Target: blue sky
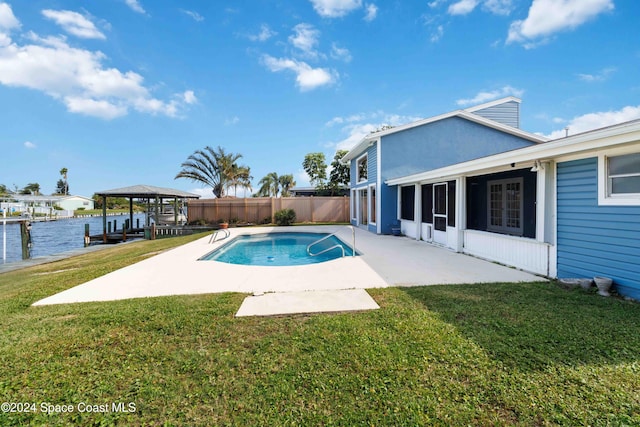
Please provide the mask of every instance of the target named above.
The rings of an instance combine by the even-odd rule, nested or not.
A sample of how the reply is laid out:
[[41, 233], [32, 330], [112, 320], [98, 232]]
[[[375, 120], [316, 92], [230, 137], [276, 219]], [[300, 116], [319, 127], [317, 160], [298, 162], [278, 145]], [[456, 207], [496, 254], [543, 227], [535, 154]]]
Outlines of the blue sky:
[[14, 189], [36, 181], [46, 195], [54, 192], [60, 169], [66, 166], [71, 193], [90, 196], [96, 191], [138, 184], [172, 187], [209, 196], [210, 190], [184, 179], [174, 180], [182, 162], [194, 151], [209, 145], [242, 154], [254, 177], [254, 187], [266, 173], [294, 174], [299, 187], [309, 184], [301, 166], [306, 153], [322, 151], [330, 162], [337, 148], [349, 148], [370, 131], [385, 125], [397, 125], [512, 95], [522, 99], [521, 129], [550, 136], [563, 136], [565, 126], [575, 133], [640, 117], [640, 3], [633, 0], [445, 0], [420, 1], [344, 0], [239, 1], [169, 0], [108, 0], [92, 1], [56, 0], [0, 1], [0, 183]]

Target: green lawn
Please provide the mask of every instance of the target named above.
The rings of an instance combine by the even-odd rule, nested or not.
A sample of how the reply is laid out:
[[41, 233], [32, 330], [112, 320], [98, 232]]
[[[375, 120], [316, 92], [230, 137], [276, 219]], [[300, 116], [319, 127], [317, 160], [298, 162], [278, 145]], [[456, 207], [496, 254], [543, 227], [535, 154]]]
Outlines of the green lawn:
[[[345, 425], [409, 426], [420, 425], [640, 425], [640, 305], [579, 290], [568, 291], [551, 284], [493, 284], [380, 289], [369, 291], [382, 309], [363, 313], [235, 319], [234, 315], [245, 295], [235, 294], [172, 297], [30, 308], [32, 302], [201, 235], [182, 238], [137, 242], [30, 269], [0, 274], [0, 392], [3, 402], [34, 402], [36, 413], [0, 413], [0, 425], [238, 425], [242, 426]], [[73, 405], [73, 413], [46, 414], [47, 405]], [[84, 404], [95, 405], [106, 413], [79, 412]], [[114, 403], [125, 409], [136, 409], [129, 413], [112, 411]]]

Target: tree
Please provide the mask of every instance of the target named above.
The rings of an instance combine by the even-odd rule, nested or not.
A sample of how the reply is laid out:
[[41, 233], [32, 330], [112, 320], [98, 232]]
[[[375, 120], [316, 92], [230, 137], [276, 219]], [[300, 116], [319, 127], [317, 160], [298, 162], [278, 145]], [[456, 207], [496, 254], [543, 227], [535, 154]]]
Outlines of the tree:
[[233, 186], [239, 171], [244, 168], [248, 177], [249, 168], [245, 166], [238, 166], [237, 161], [243, 156], [240, 154], [228, 153], [219, 145], [216, 150], [208, 146], [201, 150], [197, 150], [186, 159], [181, 165], [182, 170], [178, 173], [174, 179], [181, 178], [186, 178], [196, 182], [200, 182], [211, 187], [213, 194], [217, 197], [223, 197], [231, 186]]
[[20, 194], [25, 195], [40, 195], [40, 185], [37, 183], [29, 183], [28, 185], [23, 188], [23, 190], [21, 190]]
[[68, 194], [68, 186], [63, 179], [59, 179], [56, 184], [56, 188], [54, 194], [59, 195], [64, 195], [66, 191]]
[[305, 156], [303, 163], [303, 167], [310, 179], [311, 184], [318, 188], [322, 188], [325, 180], [327, 179], [326, 172], [327, 166], [325, 162], [325, 155], [319, 151], [315, 153], [310, 153]]
[[0, 196], [5, 196], [9, 194], [9, 190], [4, 184], [0, 184]]
[[63, 167], [60, 171], [60, 175], [63, 177], [64, 183], [63, 191], [61, 193], [57, 192], [60, 194], [68, 195], [68, 184], [67, 177], [68, 169], [65, 167]]
[[350, 168], [349, 164], [345, 164], [340, 161], [348, 152], [348, 150], [338, 150], [335, 155], [333, 160], [331, 164], [332, 169], [330, 175], [330, 186], [337, 188], [343, 186], [348, 186], [350, 183]]
[[276, 172], [269, 173], [259, 181], [260, 187], [258, 191], [258, 197], [277, 197], [280, 190], [280, 179]]
[[278, 180], [281, 188], [281, 196], [284, 197], [290, 197], [290, 189], [296, 185], [296, 183], [292, 174], [288, 174], [280, 176]]
[[237, 187], [241, 187], [248, 191], [250, 191], [252, 187], [251, 182], [253, 178], [250, 173], [250, 168], [246, 166], [239, 166], [234, 163], [232, 170], [230, 182], [231, 181], [230, 186], [234, 188], [234, 196], [238, 195], [237, 194]]

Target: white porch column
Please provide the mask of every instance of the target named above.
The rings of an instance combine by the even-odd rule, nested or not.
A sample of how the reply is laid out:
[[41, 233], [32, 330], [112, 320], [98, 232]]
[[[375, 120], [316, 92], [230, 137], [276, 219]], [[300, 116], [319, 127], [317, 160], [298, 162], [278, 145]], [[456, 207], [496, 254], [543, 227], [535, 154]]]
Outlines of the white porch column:
[[539, 168], [536, 174], [537, 175], [536, 190], [536, 232], [535, 237], [537, 241], [544, 242], [545, 240], [545, 226], [546, 222], [545, 213], [547, 186], [547, 181], [546, 177], [548, 164], [544, 164], [545, 168]]
[[463, 176], [456, 178], [456, 195], [455, 193], [456, 201], [456, 214], [455, 212], [457, 236], [455, 248], [456, 252], [462, 252], [464, 245], [464, 231], [466, 228], [466, 213], [467, 209], [466, 202], [466, 177]]
[[421, 238], [422, 207], [421, 197], [422, 199], [421, 185], [417, 182], [414, 187], [415, 194], [414, 201], [415, 199], [414, 208], [414, 219], [416, 227], [416, 240], [420, 240]]

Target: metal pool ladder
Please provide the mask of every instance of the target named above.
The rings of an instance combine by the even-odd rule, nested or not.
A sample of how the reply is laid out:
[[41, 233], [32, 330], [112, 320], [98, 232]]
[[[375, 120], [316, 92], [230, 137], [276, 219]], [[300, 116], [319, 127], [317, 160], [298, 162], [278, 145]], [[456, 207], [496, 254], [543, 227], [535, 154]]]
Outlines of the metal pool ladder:
[[[213, 243], [217, 241], [223, 240], [229, 237], [230, 233], [228, 229], [218, 229], [213, 232], [210, 238], [208, 243]], [[216, 238], [221, 231], [224, 236], [223, 236], [219, 239]]]
[[[317, 256], [337, 248], [341, 249], [342, 253], [342, 257], [345, 257], [345, 252], [343, 244], [336, 244], [332, 246], [317, 253], [312, 253], [310, 248], [319, 243], [337, 234], [334, 232], [312, 243], [307, 246], [306, 250], [309, 256]], [[352, 250], [352, 256], [354, 257], [356, 256], [355, 241], [355, 230], [351, 225], [352, 235], [352, 239], [353, 243]]]

